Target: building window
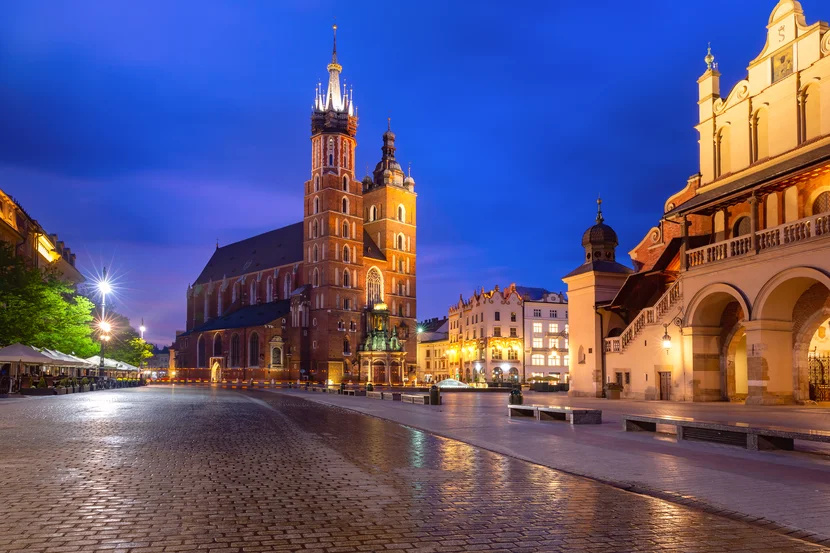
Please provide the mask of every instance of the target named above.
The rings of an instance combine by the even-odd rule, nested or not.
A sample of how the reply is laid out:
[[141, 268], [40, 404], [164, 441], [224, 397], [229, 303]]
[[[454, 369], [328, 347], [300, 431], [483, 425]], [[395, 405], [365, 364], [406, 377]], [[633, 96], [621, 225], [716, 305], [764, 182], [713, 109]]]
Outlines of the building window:
[[204, 337], [200, 335], [197, 344], [197, 365], [200, 369], [206, 367], [206, 359], [205, 342]]
[[317, 192], [320, 190], [320, 178], [319, 176], [315, 176], [314, 179], [314, 191]]
[[251, 305], [255, 304], [257, 300], [257, 296], [256, 281], [252, 280], [249, 291], [249, 305]]
[[516, 313], [514, 312], [512, 312], [510, 318], [510, 322], [516, 322]]
[[398, 220], [401, 222], [405, 222], [405, 209], [403, 205], [399, 205], [398, 208]]
[[348, 214], [348, 207], [349, 207], [347, 198], [343, 198], [342, 201], [342, 213], [347, 214]]
[[231, 339], [230, 346], [230, 367], [240, 367], [240, 339], [238, 334], [234, 334]]
[[548, 357], [548, 365], [551, 366], [559, 366], [559, 358], [558, 354], [554, 353], [550, 353]]
[[542, 333], [542, 323], [538, 322], [534, 323], [533, 324], [533, 333]]
[[371, 222], [376, 220], [377, 218], [377, 207], [373, 205], [373, 206], [370, 207], [369, 212], [369, 221]]
[[349, 225], [348, 221], [344, 221], [342, 229], [342, 237], [348, 239], [349, 237]]
[[253, 333], [250, 338], [248, 366], [253, 367], [259, 367], [259, 354], [260, 356], [259, 338], [257, 333]]
[[348, 269], [345, 269], [343, 275], [343, 286], [347, 288], [351, 287], [350, 286], [350, 273]]
[[333, 167], [334, 163], [334, 142], [333, 138], [329, 138], [328, 145], [328, 165]]
[[492, 348], [491, 353], [491, 359], [494, 360], [502, 360], [502, 352], [500, 348]]
[[565, 366], [569, 366], [569, 355], [567, 354], [566, 353], [563, 357], [563, 365]]
[[232, 291], [232, 303], [237, 301], [238, 296], [239, 292], [239, 283], [237, 282], [233, 284]]
[[557, 310], [550, 310], [550, 317], [553, 318], [557, 318]]
[[544, 366], [545, 362], [544, 363], [545, 358], [543, 354], [533, 354], [531, 358], [531, 364], [534, 366]]
[[569, 349], [569, 340], [570, 339], [566, 338], [564, 340], [564, 349]]
[[510, 330], [510, 337], [517, 337], [517, 330], [515, 327], [511, 327]]
[[830, 192], [826, 191], [818, 195], [813, 203], [812, 208], [812, 214], [815, 215], [830, 212]]
[[495, 321], [500, 321], [500, 312], [496, 311], [498, 312], [495, 312]]
[[382, 277], [378, 268], [373, 267], [367, 272], [366, 281], [367, 305], [371, 307], [383, 301], [383, 292], [382, 290], [383, 286]]
[[213, 346], [213, 357], [221, 357], [223, 352], [221, 335], [217, 333], [214, 337]]
[[397, 245], [397, 249], [401, 251], [404, 251], [405, 247], [404, 235], [400, 234], [399, 236], [398, 234]]
[[223, 313], [223, 298], [224, 294], [220, 287], [220, 289], [218, 294], [217, 303], [217, 316], [221, 316]]
[[559, 331], [559, 327], [558, 323], [549, 323], [548, 329], [549, 328], [549, 333], [558, 333]]
[[501, 327], [494, 327], [493, 330], [493, 336], [496, 337], [501, 337]]
[[318, 246], [315, 244], [313, 247], [313, 251], [312, 260], [313, 262], [317, 262], [318, 260]]
[[344, 246], [343, 249], [343, 262], [345, 263], [349, 263], [350, 261], [350, 250], [349, 246]]
[[316, 197], [314, 199], [314, 208], [313, 212], [314, 214], [318, 214], [319, 212], [319, 199], [320, 198]]
[[751, 222], [750, 218], [746, 216], [743, 216], [738, 219], [734, 225], [733, 230], [733, 238], [749, 235], [751, 232]]
[[289, 296], [292, 291], [292, 278], [290, 274], [287, 274], [284, 280], [284, 299], [288, 299]]
[[314, 220], [312, 224], [312, 237], [314, 238], [318, 238], [319, 234], [319, 225], [317, 220]]
[[319, 282], [319, 273], [317, 269], [315, 268], [313, 272], [312, 283], [314, 287], [318, 287], [320, 285]]
[[569, 331], [569, 325], [567, 322], [565, 325], [565, 332], [568, 333]]
[[271, 349], [271, 366], [282, 366], [282, 352], [281, 348], [275, 347]]
[[266, 302], [269, 303], [274, 301], [273, 292], [273, 279], [269, 276], [266, 281]]
[[348, 191], [348, 176], [344, 176], [343, 179], [343, 191]]
[[543, 339], [541, 338], [533, 338], [532, 341], [532, 347], [535, 348], [543, 348]]
[[534, 309], [533, 312], [533, 316], [536, 317], [541, 317], [541, 309]]
[[351, 355], [351, 353], [350, 342], [348, 338], [343, 339], [343, 354], [346, 355]]

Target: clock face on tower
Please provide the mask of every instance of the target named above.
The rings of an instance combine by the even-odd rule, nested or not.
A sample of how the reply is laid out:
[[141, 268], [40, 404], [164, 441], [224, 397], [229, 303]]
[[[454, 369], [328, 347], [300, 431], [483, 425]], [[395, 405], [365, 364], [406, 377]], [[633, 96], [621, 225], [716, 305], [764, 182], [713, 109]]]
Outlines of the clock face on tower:
[[772, 81], [776, 82], [793, 73], [794, 66], [793, 61], [793, 48], [791, 46], [774, 54], [772, 58], [773, 62], [773, 77]]

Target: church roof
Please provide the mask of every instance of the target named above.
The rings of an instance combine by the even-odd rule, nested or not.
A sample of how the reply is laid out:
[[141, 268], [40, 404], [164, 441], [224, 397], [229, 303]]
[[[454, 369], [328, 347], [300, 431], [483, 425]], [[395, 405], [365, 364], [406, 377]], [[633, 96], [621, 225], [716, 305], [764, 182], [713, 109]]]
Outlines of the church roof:
[[197, 279], [194, 284], [202, 284], [212, 281], [220, 281], [224, 278], [238, 277], [245, 274], [303, 261], [303, 223], [299, 222], [288, 226], [277, 229], [237, 242], [216, 249], [213, 255]]
[[364, 252], [364, 256], [369, 258], [378, 260], [387, 261], [384, 255], [368, 233], [365, 229], [363, 235]]
[[189, 333], [238, 328], [260, 326], [270, 323], [290, 313], [290, 300], [279, 300], [279, 301], [243, 307], [223, 316], [210, 320], [204, 324], [194, 329]]

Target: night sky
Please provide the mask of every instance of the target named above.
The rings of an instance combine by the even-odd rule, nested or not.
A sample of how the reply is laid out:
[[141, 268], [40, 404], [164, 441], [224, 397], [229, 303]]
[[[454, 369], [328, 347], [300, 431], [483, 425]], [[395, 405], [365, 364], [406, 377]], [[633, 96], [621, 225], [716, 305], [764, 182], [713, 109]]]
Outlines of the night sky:
[[[697, 171], [697, 79], [703, 72], [707, 41], [711, 41], [722, 74], [722, 95], [746, 74], [746, 65], [761, 51], [774, 0], [462, 2], [396, 2], [149, 0], [72, 1], [28, 0], [0, 5], [0, 187], [15, 197], [50, 233], [57, 233], [78, 256], [78, 267], [87, 275], [106, 265], [116, 273], [121, 288], [115, 308], [133, 319], [146, 318], [149, 341], [166, 344], [185, 326], [185, 294], [220, 241], [221, 245], [301, 220], [303, 183], [310, 175], [309, 116], [316, 82], [326, 82], [334, 15], [338, 25], [338, 55], [359, 110], [358, 179], [379, 160], [382, 133], [390, 115], [402, 166], [411, 161], [418, 197], [418, 318], [446, 315], [448, 305], [482, 286], [517, 284], [565, 291], [561, 277], [582, 262], [581, 233], [594, 222], [597, 194], [602, 194], [605, 218], [620, 234], [620, 261], [659, 219], [665, 199]], [[801, 0], [809, 23], [830, 18], [830, 9], [820, 0]]]

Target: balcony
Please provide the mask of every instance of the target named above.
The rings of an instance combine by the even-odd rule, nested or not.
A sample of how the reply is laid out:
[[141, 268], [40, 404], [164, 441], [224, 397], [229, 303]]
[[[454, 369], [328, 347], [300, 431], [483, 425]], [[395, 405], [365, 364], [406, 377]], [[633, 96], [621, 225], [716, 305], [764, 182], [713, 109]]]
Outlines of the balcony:
[[823, 213], [780, 225], [773, 228], [760, 230], [754, 233], [755, 245], [753, 245], [753, 234], [746, 235], [688, 251], [686, 253], [687, 268], [691, 269], [734, 258], [743, 257], [758, 253], [782, 249], [794, 244], [802, 243], [824, 237], [830, 236], [830, 213]]

